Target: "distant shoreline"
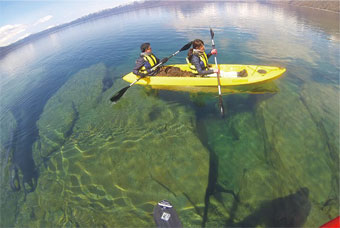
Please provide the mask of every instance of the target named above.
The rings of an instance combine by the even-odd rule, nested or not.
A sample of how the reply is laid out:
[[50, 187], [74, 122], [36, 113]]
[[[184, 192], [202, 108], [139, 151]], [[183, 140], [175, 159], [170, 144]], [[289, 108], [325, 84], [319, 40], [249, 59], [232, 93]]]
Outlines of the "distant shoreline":
[[[73, 26], [85, 23], [90, 21], [115, 15], [122, 13], [125, 13], [140, 9], [151, 8], [166, 5], [175, 5], [179, 2], [189, 2], [191, 1], [175, 1], [161, 0], [157, 1], [149, 0], [151, 1], [138, 2], [134, 2], [130, 4], [107, 9], [84, 16], [73, 21], [56, 26], [42, 31], [28, 36], [7, 46], [0, 47], [0, 59], [6, 56], [10, 52], [28, 43], [59, 31]], [[240, 0], [228, 0], [220, 1], [209, 1], [212, 2], [233, 2], [268, 3], [273, 4], [293, 6], [300, 7], [307, 7], [313, 9], [321, 10], [336, 13], [340, 13], [339, 1], [312, 1], [308, 0], [304, 1], [294, 0]], [[206, 1], [198, 1], [201, 2], [208, 2]]]
[[144, 2], [134, 2], [130, 4], [107, 9], [87, 15], [79, 18], [73, 21], [56, 26], [42, 31], [28, 36], [9, 45], [8, 46], [0, 47], [0, 59], [4, 57], [9, 53], [14, 50], [28, 43], [39, 39], [46, 36], [65, 29], [70, 27], [88, 22], [94, 20], [107, 17], [118, 14], [130, 12], [139, 9], [152, 8], [156, 6], [168, 5], [176, 2], [164, 1], [146, 1]]

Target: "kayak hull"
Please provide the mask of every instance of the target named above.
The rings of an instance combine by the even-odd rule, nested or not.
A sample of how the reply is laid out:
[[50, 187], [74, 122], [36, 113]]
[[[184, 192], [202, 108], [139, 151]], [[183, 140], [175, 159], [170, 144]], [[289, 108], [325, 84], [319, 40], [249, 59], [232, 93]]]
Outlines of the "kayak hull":
[[[230, 86], [222, 86], [221, 89], [221, 94], [240, 93], [255, 94], [276, 93], [280, 90], [279, 89], [275, 83], [276, 82], [267, 82], [269, 83], [255, 84], [250, 85]], [[214, 93], [218, 92], [218, 90], [217, 86], [162, 86], [152, 85], [151, 88], [154, 89], [159, 90], [178, 91], [194, 93]]]
[[[247, 85], [267, 82], [279, 78], [286, 70], [285, 68], [269, 66], [245, 65], [220, 64], [220, 70], [226, 72], [239, 72], [245, 69], [248, 75], [247, 77], [220, 77], [221, 86], [230, 86]], [[213, 76], [208, 76], [200, 77], [202, 76], [192, 77], [182, 77], [160, 76], [148, 76], [143, 78], [136, 83], [141, 85], [160, 86], [189, 86], [210, 87], [217, 86], [217, 78]], [[132, 83], [140, 77], [131, 72], [123, 77], [123, 80]], [[187, 64], [179, 64], [175, 65], [170, 66], [178, 67], [182, 70], [190, 71], [190, 70]]]

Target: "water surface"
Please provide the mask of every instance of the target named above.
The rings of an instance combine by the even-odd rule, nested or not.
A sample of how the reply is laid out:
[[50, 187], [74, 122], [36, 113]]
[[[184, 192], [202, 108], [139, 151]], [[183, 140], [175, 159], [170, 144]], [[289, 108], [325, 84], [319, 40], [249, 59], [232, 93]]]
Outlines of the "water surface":
[[[339, 214], [339, 15], [310, 9], [292, 8], [260, 3], [195, 3], [156, 3], [153, 8], [145, 8], [93, 21], [57, 32], [15, 50], [0, 59], [1, 93], [1, 225], [6, 226], [153, 226], [152, 210], [156, 202], [165, 198], [173, 202], [184, 226], [301, 226], [310, 227], [319, 226]], [[283, 77], [270, 84], [264, 85], [252, 91], [224, 92], [223, 99], [227, 114], [223, 120], [219, 117], [216, 92], [197, 91], [193, 92], [157, 90], [137, 85], [130, 89], [116, 105], [109, 104], [108, 97], [128, 84], [120, 79], [133, 68], [141, 43], [150, 42], [156, 55], [160, 58], [168, 56], [193, 39], [200, 38], [210, 47], [209, 26], [214, 29], [219, 63], [285, 66], [287, 71]], [[16, 166], [21, 190], [14, 192], [10, 186], [10, 173], [14, 174]], [[169, 64], [184, 63], [186, 53], [181, 53], [170, 60]]]

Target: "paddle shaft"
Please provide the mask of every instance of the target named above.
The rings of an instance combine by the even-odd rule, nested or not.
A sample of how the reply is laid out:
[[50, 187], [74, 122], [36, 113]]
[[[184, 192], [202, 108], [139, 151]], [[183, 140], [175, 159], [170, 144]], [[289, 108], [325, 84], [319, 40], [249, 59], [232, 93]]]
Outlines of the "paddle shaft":
[[[220, 77], [220, 69], [217, 62], [217, 54], [215, 54], [214, 57], [216, 67], [218, 70], [217, 76], [218, 86], [219, 95], [221, 96], [221, 92]], [[212, 48], [215, 49], [215, 46], [213, 38], [212, 41]]]
[[[155, 70], [159, 67], [165, 63], [161, 62], [159, 63], [153, 67], [152, 67], [150, 71], [151, 71], [151, 72]], [[134, 85], [136, 83], [141, 79], [145, 77], [143, 76], [140, 77], [130, 84], [130, 87]], [[169, 59], [176, 55], [181, 51], [179, 50], [177, 51], [167, 58], [168, 59]]]
[[[142, 76], [141, 76], [129, 85], [130, 86], [125, 87], [113, 95], [110, 99], [112, 102], [116, 103], [124, 94], [128, 89], [129, 88], [139, 81], [141, 79], [148, 75], [147, 74]], [[165, 60], [163, 61], [162, 61], [155, 66], [151, 68], [151, 72], [158, 68], [158, 67], [162, 65], [166, 62], [171, 58], [179, 53], [180, 52], [189, 49], [192, 43], [193, 42], [189, 42], [179, 50], [174, 53], [167, 58], [161, 60]]]
[[139, 80], [143, 78], [144, 77], [140, 77], [137, 79], [129, 85], [129, 87], [133, 86], [133, 85], [139, 81]]
[[[152, 72], [153, 71], [159, 67], [163, 64], [164, 64], [162, 61], [161, 62], [156, 65], [157, 66], [152, 67], [150, 71]], [[167, 60], [168, 60], [179, 53], [181, 51], [179, 50], [177, 51], [167, 58]]]
[[[214, 55], [215, 64], [218, 70], [217, 75], [218, 88], [219, 96], [219, 105], [222, 117], [224, 116], [224, 112], [223, 101], [221, 92], [220, 73], [220, 69], [217, 62], [217, 54]], [[214, 34], [211, 28], [210, 29], [212, 44], [212, 48], [215, 49], [214, 36]]]
[[[160, 63], [159, 63], [153, 67], [152, 67], [150, 71], [151, 71], [151, 72], [155, 70], [159, 67], [165, 63], [161, 61]], [[177, 51], [168, 57], [167, 60], [168, 60], [179, 53], [183, 48], [182, 49]], [[139, 80], [143, 78], [144, 77], [139, 77], [139, 78], [135, 80], [135, 81], [131, 83], [129, 87], [133, 86], [133, 85], [139, 81]]]

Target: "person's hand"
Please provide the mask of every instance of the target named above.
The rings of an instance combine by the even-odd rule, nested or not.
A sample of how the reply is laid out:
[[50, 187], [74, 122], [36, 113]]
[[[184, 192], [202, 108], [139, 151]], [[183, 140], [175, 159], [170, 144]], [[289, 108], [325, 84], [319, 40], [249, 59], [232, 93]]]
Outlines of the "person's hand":
[[211, 49], [211, 54], [214, 55], [218, 54], [217, 53], [217, 49], [213, 49], [212, 51]]
[[140, 73], [137, 75], [141, 77], [139, 78], [143, 78], [147, 76], [148, 76], [149, 73]]
[[168, 60], [167, 56], [165, 59], [164, 57], [161, 61], [163, 64], [167, 62]]
[[217, 69], [213, 69], [214, 71], [214, 73], [218, 73], [220, 71]]

